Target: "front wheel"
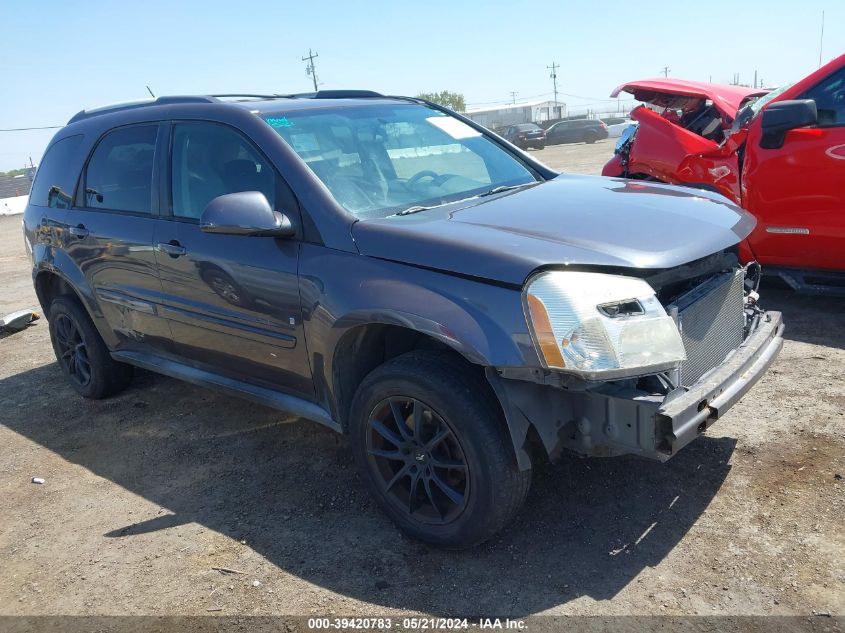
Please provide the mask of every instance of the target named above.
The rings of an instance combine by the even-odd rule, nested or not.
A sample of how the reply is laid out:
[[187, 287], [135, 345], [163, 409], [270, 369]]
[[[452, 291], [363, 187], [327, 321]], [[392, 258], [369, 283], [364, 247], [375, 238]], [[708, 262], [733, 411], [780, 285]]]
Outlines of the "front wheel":
[[408, 535], [434, 545], [460, 547], [475, 545], [489, 538], [506, 525], [523, 504], [530, 485], [531, 471], [518, 469], [501, 410], [493, 404], [495, 397], [483, 378], [448, 352], [418, 351], [398, 357], [377, 368], [364, 379], [353, 402], [350, 424], [351, 443], [359, 470], [369, 490], [386, 514]]

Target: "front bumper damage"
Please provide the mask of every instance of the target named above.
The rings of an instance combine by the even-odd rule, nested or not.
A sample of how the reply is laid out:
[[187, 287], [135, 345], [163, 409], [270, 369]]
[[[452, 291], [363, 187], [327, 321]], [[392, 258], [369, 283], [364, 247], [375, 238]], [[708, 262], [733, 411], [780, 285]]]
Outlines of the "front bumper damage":
[[628, 381], [602, 384], [595, 388], [581, 390], [567, 389], [536, 381], [510, 378], [508, 370], [488, 368], [487, 376], [503, 407], [520, 467], [530, 468], [530, 431], [532, 427], [551, 458], [556, 458], [565, 448], [585, 456], [610, 456], [632, 453], [664, 462], [701, 434], [727, 411], [760, 379], [782, 348], [784, 326], [780, 312], [767, 312], [762, 315], [758, 327], [722, 362], [688, 388], [678, 388], [665, 395], [647, 393], [636, 388]]

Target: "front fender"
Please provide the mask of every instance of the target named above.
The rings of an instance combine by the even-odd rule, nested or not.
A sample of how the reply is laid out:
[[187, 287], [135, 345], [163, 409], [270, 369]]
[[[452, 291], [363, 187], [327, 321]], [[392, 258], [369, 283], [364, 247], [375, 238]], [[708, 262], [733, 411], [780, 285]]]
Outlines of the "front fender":
[[[460, 354], [474, 364], [489, 365], [488, 357], [474, 345], [474, 340], [486, 347], [488, 342], [483, 332], [479, 331], [477, 324], [469, 320], [466, 312], [455, 311], [455, 316], [465, 322], [457, 331], [445, 324], [423, 316], [392, 307], [383, 306], [375, 309], [358, 310], [345, 315], [335, 322], [333, 329], [345, 332], [358, 326], [375, 324], [384, 325], [394, 325], [422, 333], [444, 344]], [[436, 303], [442, 298], [434, 297]]]
[[368, 325], [394, 325], [423, 334], [443, 343], [472, 363], [482, 366], [519, 366], [540, 367], [540, 362], [529, 333], [521, 302], [521, 290], [365, 256], [327, 249], [316, 245], [304, 244], [301, 251], [299, 280], [306, 340], [318, 401], [336, 414], [338, 396], [333, 385], [335, 353], [344, 336], [356, 329]]

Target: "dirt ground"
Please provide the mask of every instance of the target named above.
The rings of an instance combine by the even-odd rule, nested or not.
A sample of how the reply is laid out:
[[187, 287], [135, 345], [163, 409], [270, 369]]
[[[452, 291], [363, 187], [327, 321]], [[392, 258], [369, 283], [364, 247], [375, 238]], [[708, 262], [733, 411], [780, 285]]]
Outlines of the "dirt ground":
[[[315, 424], [151, 373], [139, 372], [131, 388], [116, 398], [95, 402], [82, 400], [66, 385], [54, 361], [45, 321], [0, 340], [0, 614], [394, 615], [415, 612], [447, 616], [558, 614], [666, 614], [745, 615], [845, 613], [845, 320], [845, 299], [799, 297], [777, 287], [764, 287], [763, 304], [785, 312], [788, 341], [772, 370], [728, 415], [666, 465], [633, 458], [586, 460], [570, 458], [538, 470], [526, 508], [495, 541], [467, 552], [442, 552], [404, 538], [370, 501], [356, 475], [344, 439]], [[20, 217], [0, 218], [0, 313], [37, 305], [20, 234]], [[531, 153], [553, 167], [596, 174], [612, 150], [612, 139], [592, 145], [565, 145]], [[225, 575], [215, 566], [244, 572]]]

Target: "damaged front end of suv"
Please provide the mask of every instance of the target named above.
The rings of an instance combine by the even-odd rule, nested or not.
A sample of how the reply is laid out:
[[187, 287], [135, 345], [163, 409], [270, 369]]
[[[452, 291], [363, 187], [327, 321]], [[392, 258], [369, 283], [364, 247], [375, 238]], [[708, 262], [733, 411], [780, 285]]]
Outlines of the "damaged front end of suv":
[[618, 270], [615, 274], [553, 270], [538, 273], [527, 284], [524, 293], [525, 310], [535, 344], [541, 355], [545, 370], [530, 371], [520, 368], [488, 368], [488, 376], [506, 411], [515, 446], [522, 447], [521, 459], [528, 459], [529, 428], [533, 427], [546, 451], [553, 460], [564, 450], [595, 457], [634, 454], [664, 462], [701, 434], [746, 393], [776, 357], [782, 346], [783, 323], [780, 313], [763, 311], [757, 304], [760, 268], [755, 262], [741, 267], [735, 247], [676, 268], [661, 270]]

